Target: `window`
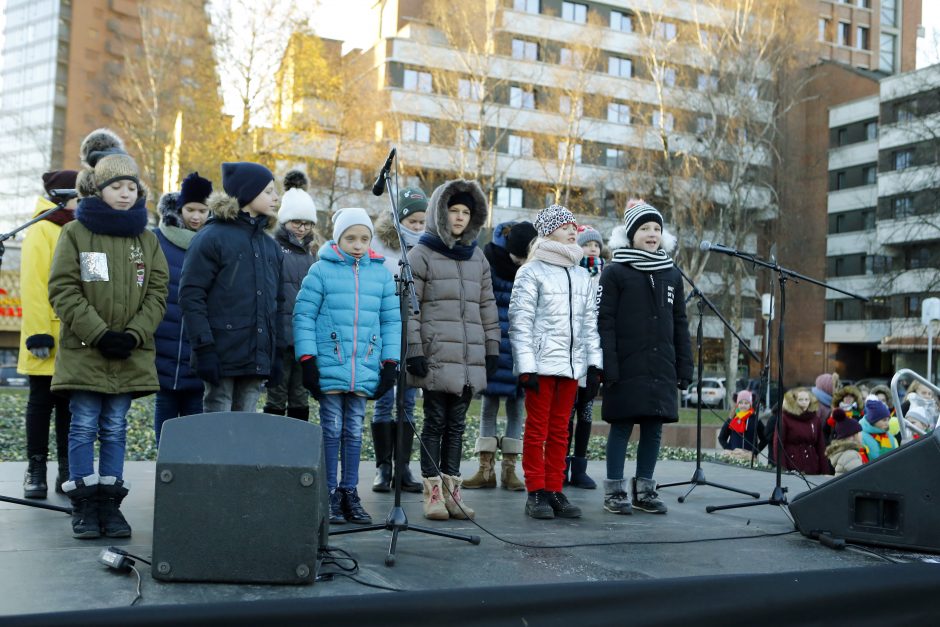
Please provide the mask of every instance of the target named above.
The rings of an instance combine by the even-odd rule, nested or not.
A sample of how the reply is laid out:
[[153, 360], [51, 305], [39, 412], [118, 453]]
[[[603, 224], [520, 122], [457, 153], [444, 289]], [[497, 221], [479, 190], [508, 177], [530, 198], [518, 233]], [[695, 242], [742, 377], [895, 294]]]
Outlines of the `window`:
[[715, 127], [714, 120], [710, 117], [700, 116], [696, 118], [696, 133], [701, 134], [711, 131]]
[[747, 82], [738, 83], [737, 88], [739, 95], [746, 97], [752, 100], [757, 100], [759, 93], [758, 87], [755, 83]]
[[610, 16], [610, 27], [611, 29], [623, 32], [633, 32], [632, 21], [632, 15], [618, 11], [611, 11]]
[[896, 47], [896, 36], [891, 34], [881, 33], [880, 38], [879, 70], [889, 73], [893, 73], [895, 69]]
[[914, 209], [913, 196], [903, 196], [892, 199], [892, 214], [895, 219], [902, 219], [910, 217], [914, 215]]
[[840, 128], [837, 132], [837, 146], [845, 146], [848, 142], [848, 128]]
[[430, 73], [404, 69], [403, 88], [407, 90], [429, 93], [432, 91], [432, 78]]
[[608, 72], [610, 75], [628, 78], [632, 77], [632, 61], [629, 59], [611, 56], [608, 62]]
[[858, 0], [857, 5], [861, 8], [871, 8], [871, 0]]
[[505, 207], [523, 207], [523, 189], [518, 187], [505, 186], [497, 187], [496, 203], [498, 206]]
[[652, 117], [653, 126], [666, 131], [672, 131], [674, 127], [674, 115], [671, 113], [666, 113], [664, 117], [660, 111], [654, 111]]
[[930, 267], [930, 249], [925, 247], [916, 247], [905, 250], [905, 269], [914, 269]]
[[[570, 96], [564, 95], [559, 97], [559, 112], [566, 115], [572, 113], [572, 101]], [[579, 117], [583, 115], [583, 100], [579, 98], [575, 101], [574, 114]]]
[[873, 165], [868, 166], [863, 166], [862, 171], [863, 180], [865, 185], [872, 185], [876, 183], [877, 178], [877, 168]]
[[362, 189], [363, 187], [361, 170], [353, 168], [348, 168], [340, 166], [336, 168], [335, 175], [335, 182], [337, 187], [349, 189]]
[[858, 26], [856, 29], [856, 48], [863, 50], [870, 50], [870, 45], [869, 28], [862, 26]]
[[508, 140], [508, 154], [515, 156], [528, 157], [533, 157], [533, 138], [514, 135], [509, 135]]
[[518, 87], [510, 87], [510, 106], [515, 108], [530, 109], [535, 109], [535, 92]]
[[562, 1], [562, 11], [561, 13], [562, 19], [579, 23], [586, 23], [587, 9], [587, 5], [572, 2]]
[[921, 297], [916, 295], [912, 295], [904, 297], [905, 311], [905, 317], [920, 317], [921, 303]]
[[894, 170], [902, 170], [911, 167], [913, 164], [913, 159], [914, 153], [913, 149], [908, 149], [904, 150], [896, 151], [893, 154]]
[[401, 139], [404, 141], [411, 141], [425, 143], [430, 143], [430, 126], [426, 123], [410, 120], [403, 120], [401, 126]]
[[840, 190], [845, 189], [846, 185], [846, 172], [842, 171], [836, 173], [836, 178], [835, 189]]
[[512, 57], [516, 59], [537, 61], [539, 57], [538, 50], [538, 44], [534, 42], [531, 42], [519, 39], [512, 39]]
[[608, 103], [607, 110], [607, 120], [611, 122], [622, 124], [630, 124], [631, 119], [630, 114], [630, 109], [629, 105], [621, 103]]
[[896, 16], [897, 12], [896, 7], [896, 0], [881, 0], [881, 22], [882, 26], [892, 27], [896, 26]]
[[624, 167], [626, 163], [625, 155], [625, 151], [622, 149], [607, 148], [606, 151], [606, 156], [605, 163], [607, 167], [614, 168]]
[[[582, 161], [582, 145], [576, 143], [572, 148], [570, 156], [574, 163], [580, 164]], [[564, 141], [560, 141], [558, 147], [558, 160], [564, 160], [569, 157], [568, 150], [568, 142]]]
[[458, 95], [460, 99], [479, 101], [483, 99], [483, 94], [484, 92], [482, 83], [478, 81], [466, 79], [459, 79], [458, 84]]
[[878, 133], [878, 123], [873, 121], [865, 123], [865, 130], [866, 140], [873, 140], [877, 139]]
[[843, 46], [850, 46], [851, 30], [851, 23], [839, 22], [837, 32], [837, 44]]
[[567, 48], [563, 48], [560, 50], [559, 61], [560, 65], [567, 66], [581, 66], [584, 64], [582, 51], [573, 51]]
[[906, 122], [914, 120], [917, 112], [916, 107], [916, 101], [907, 101], [895, 105], [896, 118], [897, 122]]
[[513, 7], [515, 11], [537, 14], [540, 13], [540, 0], [514, 0]]
[[654, 32], [657, 37], [668, 40], [672, 40], [676, 38], [677, 34], [677, 29], [676, 24], [669, 22], [657, 22], [654, 27]]
[[818, 35], [819, 41], [830, 41], [830, 35], [829, 37], [830, 27], [830, 20], [825, 18], [819, 18], [818, 23]]
[[866, 274], [884, 274], [891, 271], [891, 257], [884, 255], [867, 255], [865, 262], [865, 270]]
[[718, 77], [708, 74], [699, 74], [697, 78], [697, 89], [700, 91], [714, 91], [718, 89]]
[[461, 128], [457, 130], [457, 139], [458, 145], [472, 149], [476, 149], [480, 144], [480, 129], [473, 129]]
[[676, 82], [676, 72], [675, 68], [662, 67], [655, 69], [654, 74], [655, 78], [660, 81], [664, 85], [670, 87], [674, 87]]

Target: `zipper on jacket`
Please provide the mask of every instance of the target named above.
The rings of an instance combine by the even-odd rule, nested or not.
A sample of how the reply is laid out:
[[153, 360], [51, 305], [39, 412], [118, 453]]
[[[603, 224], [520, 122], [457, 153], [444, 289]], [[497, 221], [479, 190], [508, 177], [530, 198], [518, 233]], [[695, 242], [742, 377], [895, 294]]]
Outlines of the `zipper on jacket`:
[[376, 335], [372, 335], [370, 342], [368, 351], [365, 360], [367, 362], [373, 353], [375, 345], [377, 339]]
[[175, 365], [175, 372], [173, 385], [173, 389], [176, 390], [178, 385], [179, 379], [180, 363], [182, 352], [182, 339], [184, 331], [183, 325], [181, 321], [180, 331], [180, 335], [178, 339], [178, 350], [177, 357]]
[[571, 372], [571, 378], [574, 378], [573, 360], [574, 338], [573, 316], [572, 297], [572, 283], [570, 273], [570, 269], [566, 267], [565, 269], [568, 285], [569, 324], [569, 365]]
[[353, 333], [353, 341], [351, 362], [352, 366], [352, 373], [350, 391], [355, 391], [355, 386], [356, 368], [355, 357], [357, 353], [357, 336], [358, 326], [359, 304], [359, 259], [354, 260], [355, 297], [354, 302], [355, 307]]
[[334, 353], [339, 363], [343, 363], [342, 353], [341, 348], [341, 343], [336, 332], [331, 332], [331, 338], [334, 342]]
[[[465, 313], [465, 299], [464, 286], [462, 278], [461, 261], [455, 260], [457, 266], [460, 289], [460, 297], [461, 321], [463, 332], [464, 363], [465, 367], [465, 387], [470, 386], [468, 344]], [[485, 350], [485, 334], [484, 336], [484, 352]]]

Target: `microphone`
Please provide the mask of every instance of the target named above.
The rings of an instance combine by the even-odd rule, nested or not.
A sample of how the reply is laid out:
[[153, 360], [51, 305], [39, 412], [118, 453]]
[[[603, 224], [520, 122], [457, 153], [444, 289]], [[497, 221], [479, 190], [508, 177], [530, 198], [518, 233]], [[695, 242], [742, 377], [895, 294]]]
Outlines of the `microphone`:
[[700, 245], [700, 251], [713, 251], [731, 255], [735, 255], [739, 254], [737, 250], [720, 244], [714, 244], [707, 240], [703, 240]]
[[390, 170], [392, 162], [396, 155], [396, 148], [393, 147], [390, 151], [386, 160], [372, 187], [372, 193], [376, 196], [381, 196], [385, 191], [386, 184], [385, 183], [385, 176]]
[[50, 196], [61, 199], [66, 200], [77, 198], [78, 194], [76, 189], [54, 189], [50, 191]]

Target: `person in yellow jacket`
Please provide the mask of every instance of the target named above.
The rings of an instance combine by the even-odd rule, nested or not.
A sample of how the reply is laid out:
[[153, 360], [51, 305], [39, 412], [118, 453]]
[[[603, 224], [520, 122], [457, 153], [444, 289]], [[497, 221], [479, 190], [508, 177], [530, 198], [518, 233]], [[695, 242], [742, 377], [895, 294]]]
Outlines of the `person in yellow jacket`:
[[22, 245], [20, 287], [21, 285], [22, 321], [17, 369], [19, 373], [29, 376], [29, 394], [26, 411], [26, 446], [28, 465], [24, 480], [24, 497], [41, 499], [47, 497], [47, 461], [49, 454], [50, 421], [54, 410], [58, 470], [55, 486], [56, 492], [62, 493], [62, 483], [68, 480], [68, 437], [71, 417], [68, 398], [50, 391], [60, 326], [60, 322], [49, 301], [48, 294], [49, 274], [54, 251], [63, 225], [73, 220], [78, 198], [64, 200], [57, 197], [53, 190], [74, 189], [77, 175], [75, 170], [47, 171], [42, 177], [46, 195], [37, 199], [34, 218], [59, 205], [58, 210], [28, 228]]

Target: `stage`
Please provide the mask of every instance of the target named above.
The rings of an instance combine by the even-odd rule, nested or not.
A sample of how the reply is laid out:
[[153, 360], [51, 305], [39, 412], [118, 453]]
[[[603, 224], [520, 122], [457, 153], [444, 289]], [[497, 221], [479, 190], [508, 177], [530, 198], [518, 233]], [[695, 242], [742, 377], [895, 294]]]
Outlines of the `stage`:
[[[562, 545], [624, 541], [635, 543], [593, 547], [539, 548], [512, 546], [491, 536], [467, 521], [431, 522], [421, 516], [421, 495], [405, 494], [402, 501], [411, 523], [482, 536], [480, 546], [409, 532], [400, 535], [396, 566], [389, 568], [383, 564], [390, 535], [387, 531], [331, 537], [331, 545], [344, 549], [358, 560], [360, 582], [407, 591], [454, 590], [488, 587], [614, 582], [646, 582], [676, 578], [771, 573], [804, 573], [833, 569], [884, 566], [886, 559], [937, 563], [937, 556], [874, 548], [883, 558], [859, 550], [834, 551], [796, 533], [786, 512], [775, 506], [761, 506], [707, 514], [704, 506], [732, 503], [749, 499], [721, 489], [699, 486], [682, 505], [675, 500], [689, 488], [677, 487], [660, 490], [670, 512], [665, 517], [636, 512], [631, 516], [618, 516], [602, 511], [603, 490], [567, 490], [570, 500], [585, 510], [582, 519], [539, 521], [524, 516], [525, 492], [510, 493], [501, 489], [465, 491], [466, 500], [477, 512], [476, 522], [504, 539], [523, 544]], [[0, 502], [0, 616], [126, 607], [135, 599], [136, 576], [114, 572], [97, 561], [101, 548], [113, 544], [148, 559], [151, 553], [155, 463], [131, 462], [125, 468], [131, 491], [122, 508], [134, 530], [131, 540], [73, 540], [67, 514]], [[386, 595], [390, 593], [341, 577], [307, 586], [240, 585], [159, 582], [151, 578], [149, 567], [138, 562], [142, 578], [140, 606], [313, 599], [343, 595]], [[706, 462], [703, 467], [708, 480], [769, 495], [774, 483], [774, 473]], [[394, 498], [390, 495], [370, 492], [374, 464], [362, 461], [360, 492], [365, 507], [377, 522], [384, 519]], [[0, 494], [21, 498], [24, 463], [0, 463]], [[660, 483], [689, 480], [695, 464], [663, 460], [656, 469]], [[783, 475], [791, 499], [808, 487], [799, 476]], [[589, 472], [599, 483], [604, 474], [604, 462], [590, 462]], [[51, 493], [48, 503], [69, 505], [65, 497]], [[475, 470], [475, 462], [466, 462], [462, 470], [466, 477]], [[245, 533], [277, 533], [277, 529], [245, 529]], [[808, 477], [814, 485], [827, 480], [823, 477]], [[738, 537], [708, 543], [704, 539]]]

